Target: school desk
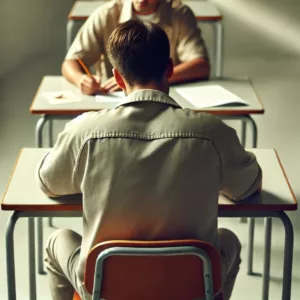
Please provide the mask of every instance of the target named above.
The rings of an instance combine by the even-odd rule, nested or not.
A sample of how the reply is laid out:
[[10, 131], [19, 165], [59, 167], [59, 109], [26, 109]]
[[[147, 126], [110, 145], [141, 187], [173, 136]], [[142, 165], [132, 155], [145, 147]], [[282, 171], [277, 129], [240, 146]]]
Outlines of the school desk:
[[[53, 147], [52, 121], [61, 119], [66, 120], [88, 111], [97, 111], [101, 109], [114, 108], [117, 103], [110, 102], [104, 103], [97, 102], [94, 96], [83, 95], [77, 87], [69, 82], [61, 76], [45, 76], [42, 81], [39, 87], [31, 106], [30, 111], [33, 114], [40, 114], [41, 116], [36, 125], [36, 147], [43, 147], [43, 130], [44, 126], [48, 121], [49, 137], [49, 146]], [[249, 125], [252, 131], [252, 140], [251, 147], [256, 149], [257, 143], [257, 128], [255, 122], [249, 114], [260, 114], [264, 113], [264, 109], [252, 84], [249, 79], [241, 79], [224, 78], [215, 80], [203, 81], [173, 86], [170, 89], [170, 94], [183, 108], [191, 108], [187, 100], [176, 92], [176, 88], [182, 86], [186, 87], [188, 86], [193, 87], [215, 85], [219, 85], [248, 102], [250, 106], [234, 106], [202, 108], [200, 111], [210, 112], [226, 120], [238, 120], [242, 122], [241, 142], [245, 147], [246, 141], [246, 125]], [[53, 91], [71, 91], [74, 95], [82, 100], [80, 102], [56, 105], [50, 104], [48, 100], [44, 97], [44, 93]], [[42, 247], [39, 247], [38, 256], [38, 266], [39, 274], [43, 273]], [[42, 223], [40, 219], [38, 222], [38, 232], [42, 231]], [[254, 220], [250, 220], [250, 227], [254, 228]], [[252, 273], [252, 265], [249, 264], [249, 269], [248, 274]], [[49, 219], [49, 225], [52, 226], [52, 219]], [[250, 262], [253, 260], [249, 254]], [[253, 245], [252, 240], [249, 245]]]
[[[215, 69], [213, 73], [215, 77], [221, 77], [223, 70], [223, 31], [222, 16], [216, 7], [213, 3], [209, 1], [190, 0], [188, 1], [182, 1], [186, 4], [191, 8], [195, 15], [198, 23], [207, 23], [212, 25], [214, 29], [214, 52], [212, 56], [215, 64]], [[86, 19], [90, 16], [92, 12], [100, 6], [108, 2], [103, 0], [101, 1], [75, 1], [75, 2], [68, 16], [66, 36], [67, 45], [66, 46], [68, 50], [72, 43], [78, 31]]]
[[[9, 300], [16, 300], [14, 244], [14, 231], [15, 225], [19, 218], [24, 217], [28, 218], [29, 265], [30, 299], [36, 300], [35, 245], [35, 232], [34, 217], [82, 217], [82, 208], [81, 195], [71, 195], [54, 199], [48, 198], [39, 188], [35, 180], [35, 173], [36, 167], [40, 160], [50, 149], [37, 149], [23, 148], [20, 153], [1, 203], [2, 210], [12, 211], [6, 230], [7, 283]], [[297, 203], [276, 151], [271, 149], [248, 149], [255, 154], [263, 172], [263, 188], [261, 193], [257, 193], [245, 200], [237, 202], [233, 202], [223, 196], [219, 197], [219, 217], [249, 217], [279, 218], [284, 226], [285, 236], [284, 243], [282, 300], [290, 300], [291, 292], [293, 249], [294, 238], [293, 227], [286, 211], [292, 211], [297, 209]], [[271, 242], [271, 223], [267, 222], [265, 226], [265, 242], [263, 276], [263, 290], [262, 299], [267, 300], [269, 289]], [[18, 249], [23, 255], [24, 249]]]
[[[112, 109], [118, 104], [113, 102], [102, 103], [96, 102], [95, 97], [82, 94], [76, 86], [70, 83], [63, 76], [45, 76], [42, 80], [31, 105], [30, 110], [31, 114], [39, 114], [41, 116], [36, 125], [36, 147], [43, 147], [43, 129], [45, 124], [54, 120], [65, 119], [69, 119], [85, 112], [92, 111], [97, 111], [103, 109]], [[187, 100], [176, 92], [177, 87], [192, 87], [218, 85], [226, 89], [249, 103], [249, 106], [239, 106], [213, 107], [198, 109], [193, 109], [199, 111], [208, 112], [218, 116], [225, 120], [239, 120], [243, 123], [241, 142], [245, 146], [246, 138], [246, 125], [250, 126], [252, 130], [252, 140], [251, 147], [256, 149], [257, 141], [257, 129], [255, 121], [251, 117], [252, 114], [263, 114], [264, 110], [263, 106], [252, 84], [251, 80], [247, 79], [221, 78], [220, 79], [183, 84], [170, 87], [170, 96], [174, 98], [183, 108], [191, 108]], [[72, 103], [52, 105], [44, 96], [43, 93], [57, 91], [67, 91], [71, 92], [83, 101]], [[52, 132], [49, 136], [50, 142], [50, 146], [52, 146]], [[52, 125], [48, 127], [52, 130]]]

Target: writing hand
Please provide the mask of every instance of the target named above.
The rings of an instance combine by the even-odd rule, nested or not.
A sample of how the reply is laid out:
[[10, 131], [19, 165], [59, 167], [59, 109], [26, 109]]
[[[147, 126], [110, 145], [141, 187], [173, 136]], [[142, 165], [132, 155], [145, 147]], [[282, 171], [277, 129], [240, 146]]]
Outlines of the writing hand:
[[101, 87], [105, 93], [113, 92], [119, 90], [120, 90], [120, 88], [117, 83], [115, 79], [115, 77], [112, 77], [108, 79]]
[[92, 95], [98, 92], [100, 88], [100, 80], [96, 76], [90, 77], [88, 75], [84, 74], [81, 78], [80, 83], [80, 89], [83, 94]]

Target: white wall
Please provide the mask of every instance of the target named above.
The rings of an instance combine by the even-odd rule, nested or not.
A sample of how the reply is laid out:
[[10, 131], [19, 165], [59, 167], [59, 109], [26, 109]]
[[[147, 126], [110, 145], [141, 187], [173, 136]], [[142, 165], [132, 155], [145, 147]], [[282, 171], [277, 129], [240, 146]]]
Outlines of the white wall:
[[300, 53], [300, 4], [300, 0], [218, 0], [211, 0], [215, 3], [224, 11], [226, 11], [227, 18], [231, 16], [238, 19], [254, 29], [256, 34], [268, 40], [277, 44], [277, 46], [286, 48], [292, 53]]
[[[16, 70], [29, 60], [41, 54], [57, 52], [64, 54], [65, 44], [66, 19], [74, 0], [0, 0], [0, 78], [6, 74]], [[222, 8], [247, 22], [253, 26], [263, 18], [263, 27], [259, 33], [271, 38], [276, 41], [280, 42], [280, 38], [284, 39], [284, 43], [288, 42], [289, 46], [295, 51], [300, 50], [300, 0], [212, 0]], [[242, 13], [238, 10], [242, 8]], [[272, 31], [267, 30], [272, 27]], [[259, 16], [255, 13], [259, 12]]]
[[73, 3], [73, 0], [0, 0], [0, 78], [6, 74], [14, 70], [27, 61], [41, 54], [48, 53], [55, 51], [63, 51], [65, 44], [65, 32], [67, 15]]

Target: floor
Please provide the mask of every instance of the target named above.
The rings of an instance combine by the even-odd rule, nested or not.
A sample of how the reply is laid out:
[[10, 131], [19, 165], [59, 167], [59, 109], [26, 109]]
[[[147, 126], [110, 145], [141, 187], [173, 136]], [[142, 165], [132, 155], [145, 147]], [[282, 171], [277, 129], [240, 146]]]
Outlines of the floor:
[[[300, 53], [292, 49], [267, 38], [262, 31], [248, 25], [229, 11], [224, 10], [225, 17], [225, 50], [224, 75], [238, 77], [250, 76], [257, 91], [264, 105], [266, 113], [262, 116], [255, 117], [258, 127], [258, 148], [276, 148], [296, 196], [300, 200], [300, 188], [299, 179], [300, 161], [299, 157], [300, 147], [300, 137], [299, 133], [300, 123], [299, 113], [300, 109], [300, 102], [298, 98]], [[21, 147], [34, 147], [34, 129], [37, 117], [29, 114], [29, 107], [42, 76], [48, 74], [60, 74], [60, 64], [64, 55], [62, 45], [56, 53], [42, 55], [30, 61], [25, 62], [4, 78], [0, 78], [0, 156], [0, 195], [3, 194], [16, 158]], [[262, 282], [260, 276], [246, 276], [246, 265], [247, 225], [233, 219], [219, 219], [220, 226], [225, 226], [235, 231], [241, 240], [243, 247], [243, 261], [232, 298], [232, 300], [247, 300], [260, 299]], [[16, 226], [15, 237], [16, 244], [17, 290], [18, 299], [28, 299], [27, 230], [27, 224], [26, 220], [20, 220]], [[281, 300], [283, 244], [283, 231], [279, 222], [275, 221], [273, 229], [270, 295], [271, 300]], [[294, 262], [292, 289], [292, 300], [300, 300], [300, 270], [297, 266], [300, 260], [300, 224], [299, 211], [288, 214], [293, 222], [295, 233]], [[7, 299], [5, 252], [5, 228], [9, 213], [0, 211], [0, 242], [0, 299]], [[263, 220], [258, 220], [256, 229], [254, 271], [262, 272], [263, 258]], [[47, 276], [37, 276], [37, 283], [38, 299], [51, 299], [47, 284]], [[79, 219], [54, 219], [55, 226], [73, 228], [80, 232], [81, 226]], [[209, 45], [211, 41], [211, 31], [206, 24], [203, 28], [203, 33]], [[58, 122], [55, 126], [56, 133], [61, 130], [63, 123]], [[53, 229], [46, 227], [45, 232], [45, 240]]]

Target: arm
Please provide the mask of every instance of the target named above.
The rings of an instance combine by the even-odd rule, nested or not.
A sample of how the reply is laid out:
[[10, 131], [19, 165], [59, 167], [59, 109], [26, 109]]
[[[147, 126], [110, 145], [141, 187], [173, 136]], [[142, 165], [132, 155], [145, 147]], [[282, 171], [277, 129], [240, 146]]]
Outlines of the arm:
[[238, 201], [246, 198], [250, 196], [254, 193], [261, 190], [262, 186], [262, 171], [258, 163], [254, 154], [246, 151], [240, 143], [235, 130], [228, 126], [220, 120], [216, 119], [212, 134], [215, 146], [219, 154], [221, 166], [221, 181], [220, 192], [223, 193], [233, 200]]
[[204, 41], [201, 35], [201, 32], [197, 24], [197, 21], [193, 13], [189, 7], [184, 6], [181, 10], [181, 16], [179, 22], [179, 32], [177, 45], [177, 49], [178, 59], [182, 62], [174, 67], [174, 74], [170, 80], [170, 83], [176, 83], [185, 81], [190, 80], [199, 80], [208, 79], [210, 74], [210, 68], [207, 51]]
[[184, 62], [174, 67], [174, 72], [173, 76], [169, 79], [170, 84], [178, 83], [181, 82], [194, 80], [201, 79], [208, 79], [209, 75], [210, 66], [207, 60], [203, 58], [197, 58], [190, 61]]
[[63, 62], [61, 72], [62, 70], [62, 75], [70, 82], [76, 85], [80, 89], [82, 93], [90, 95], [94, 94], [98, 92], [100, 88], [100, 83], [98, 78], [94, 76], [93, 78], [88, 77], [84, 72], [82, 68], [78, 62], [74, 59], [70, 60], [66, 60]]
[[81, 193], [80, 184], [77, 179], [76, 172], [77, 158], [81, 143], [80, 135], [75, 133], [79, 131], [76, 124], [79, 122], [77, 118], [67, 124], [63, 132], [60, 133], [54, 147], [42, 160], [37, 167], [36, 172], [36, 179], [42, 191], [48, 196], [53, 197], [72, 194]]
[[99, 86], [100, 78], [93, 77], [93, 78], [88, 77], [76, 59], [80, 58], [88, 68], [95, 64], [100, 58], [101, 54], [103, 51], [103, 46], [102, 29], [104, 25], [101, 17], [102, 13], [101, 6], [100, 9], [96, 10], [86, 21], [79, 31], [66, 56], [61, 68], [62, 74], [68, 81], [74, 84], [81, 89], [82, 92], [86, 94], [93, 94], [99, 91]]

